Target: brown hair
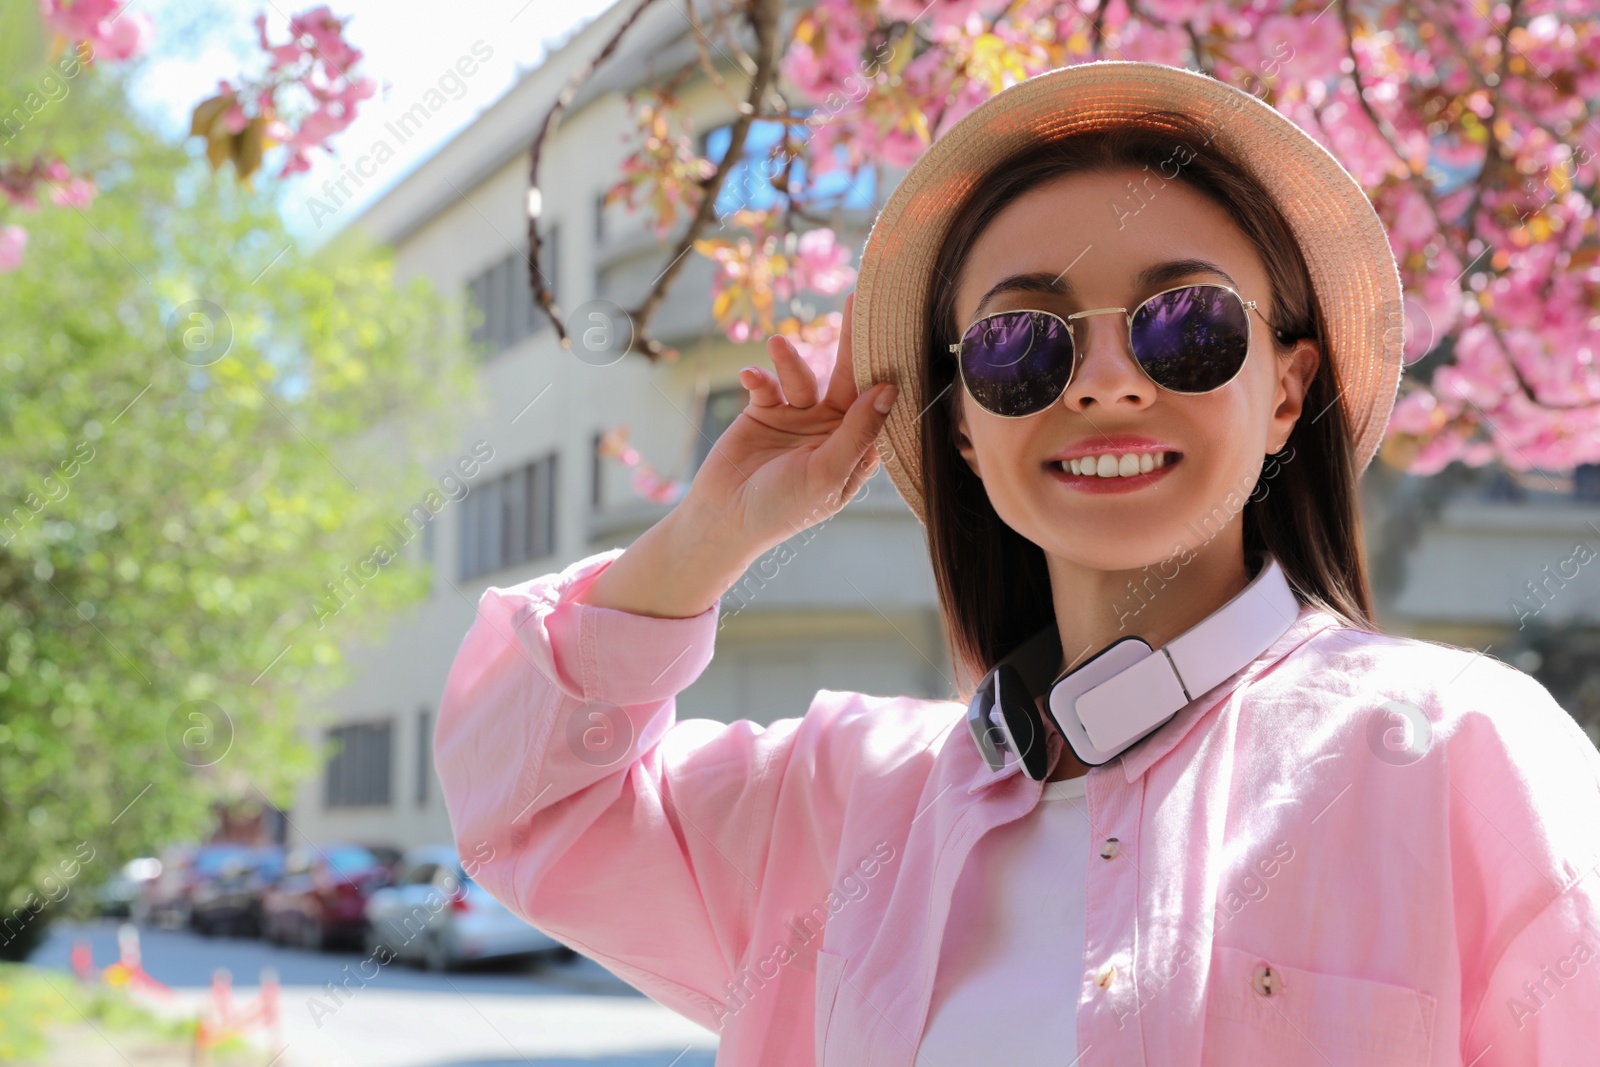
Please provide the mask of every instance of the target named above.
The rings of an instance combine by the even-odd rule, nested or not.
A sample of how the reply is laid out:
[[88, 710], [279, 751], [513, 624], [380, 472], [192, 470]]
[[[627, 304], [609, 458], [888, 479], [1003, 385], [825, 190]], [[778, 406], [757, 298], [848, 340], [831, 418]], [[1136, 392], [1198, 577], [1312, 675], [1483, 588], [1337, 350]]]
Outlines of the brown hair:
[[[1215, 151], [1205, 130], [1182, 114], [1154, 112], [1148, 126], [1127, 124], [1039, 144], [993, 168], [969, 193], [945, 237], [933, 272], [925, 332], [930, 349], [922, 364], [922, 396], [946, 398], [926, 422], [922, 445], [929, 548], [962, 701], [999, 659], [1056, 619], [1044, 551], [1005, 524], [992, 507], [983, 484], [957, 452], [956, 431], [960, 391], [956, 358], [947, 348], [960, 338], [954, 318], [955, 281], [978, 236], [1003, 207], [1037, 185], [1069, 173], [1142, 168], [1153, 172], [1145, 181], [1179, 180], [1221, 205], [1255, 247], [1268, 275], [1272, 296], [1268, 319], [1277, 327], [1273, 350], [1282, 357], [1298, 338], [1316, 339], [1323, 358], [1306, 392], [1304, 410], [1313, 414], [1296, 422], [1277, 463], [1268, 465], [1242, 510], [1244, 554], [1265, 548], [1275, 554], [1298, 598], [1358, 629], [1374, 629], [1352, 441], [1324, 336], [1322, 312], [1296, 241], [1271, 197], [1238, 166]], [[1183, 158], [1175, 177], [1169, 167]]]

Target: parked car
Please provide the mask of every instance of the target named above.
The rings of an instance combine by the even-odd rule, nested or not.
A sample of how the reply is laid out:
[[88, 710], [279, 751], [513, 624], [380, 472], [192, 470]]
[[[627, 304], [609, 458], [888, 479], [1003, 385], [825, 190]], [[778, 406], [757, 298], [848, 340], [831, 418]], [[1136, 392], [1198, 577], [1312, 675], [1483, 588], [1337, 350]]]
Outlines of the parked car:
[[251, 846], [225, 842], [198, 845], [184, 844], [170, 846], [162, 852], [160, 872], [157, 877], [146, 883], [144, 892], [131, 908], [133, 920], [169, 928], [184, 928], [192, 925], [193, 894], [200, 884], [214, 877], [228, 859], [249, 853]]
[[375, 844], [368, 842], [361, 842], [363, 846], [377, 858], [379, 862], [389, 869], [391, 884], [398, 875], [404, 851], [391, 845]]
[[282, 880], [264, 889], [262, 896], [262, 936], [275, 943], [321, 950], [338, 942], [362, 944], [366, 927], [365, 906], [369, 894], [389, 881], [389, 870], [367, 847], [346, 843], [298, 847], [287, 855]]
[[130, 860], [121, 867], [116, 875], [99, 887], [96, 894], [99, 914], [110, 917], [131, 917], [134, 905], [143, 894], [145, 886], [160, 875], [162, 868], [161, 861], [154, 857], [141, 857]]
[[198, 847], [190, 842], [168, 845], [160, 851], [159, 861], [161, 868], [156, 877], [144, 883], [140, 895], [130, 906], [130, 917], [135, 923], [169, 927], [186, 925], [188, 921], [187, 902], [184, 886], [188, 871]]
[[520, 919], [468, 876], [453, 845], [427, 845], [408, 850], [401, 861], [399, 874], [394, 885], [375, 891], [367, 902], [366, 951], [386, 963], [390, 958], [412, 961], [432, 970], [445, 971], [466, 962], [501, 957], [542, 954], [565, 961], [577, 955], [571, 949]]
[[284, 875], [285, 851], [281, 846], [267, 845], [214, 854], [198, 864], [199, 876], [191, 892], [191, 926], [204, 937], [222, 933], [242, 936], [260, 936], [262, 921], [262, 896], [268, 887], [277, 883]]

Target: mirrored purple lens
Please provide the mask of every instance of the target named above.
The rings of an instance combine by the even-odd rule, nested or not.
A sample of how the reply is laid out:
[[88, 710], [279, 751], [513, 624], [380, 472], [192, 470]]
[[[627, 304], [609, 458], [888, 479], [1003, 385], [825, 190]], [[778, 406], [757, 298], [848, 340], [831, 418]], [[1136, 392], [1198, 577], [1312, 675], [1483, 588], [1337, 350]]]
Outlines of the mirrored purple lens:
[[1213, 285], [1196, 285], [1160, 294], [1141, 306], [1132, 318], [1131, 341], [1133, 352], [1151, 379], [1164, 388], [1183, 393], [1203, 393], [1221, 387], [1236, 375], [1244, 363], [1248, 347], [1248, 314], [1240, 299], [1229, 290]]
[[994, 315], [974, 323], [962, 340], [960, 359], [961, 372], [967, 389], [978, 403], [993, 413], [1017, 418], [1044, 409], [1060, 396], [1071, 374], [1074, 360], [1073, 341], [1064, 321], [1051, 315], [1034, 311], [1014, 311]]

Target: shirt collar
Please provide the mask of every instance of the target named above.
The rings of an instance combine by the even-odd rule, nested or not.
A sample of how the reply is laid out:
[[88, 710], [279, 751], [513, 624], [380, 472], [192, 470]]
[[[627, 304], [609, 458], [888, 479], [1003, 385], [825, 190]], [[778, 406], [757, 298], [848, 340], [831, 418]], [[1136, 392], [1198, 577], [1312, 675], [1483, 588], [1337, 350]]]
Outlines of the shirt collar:
[[1276, 641], [1232, 676], [1190, 703], [1169, 722], [1119, 757], [1127, 781], [1131, 783], [1141, 776], [1156, 762], [1178, 745], [1195, 725], [1239, 688], [1248, 684], [1318, 632], [1340, 624], [1334, 615], [1308, 604], [1302, 604], [1296, 619]]

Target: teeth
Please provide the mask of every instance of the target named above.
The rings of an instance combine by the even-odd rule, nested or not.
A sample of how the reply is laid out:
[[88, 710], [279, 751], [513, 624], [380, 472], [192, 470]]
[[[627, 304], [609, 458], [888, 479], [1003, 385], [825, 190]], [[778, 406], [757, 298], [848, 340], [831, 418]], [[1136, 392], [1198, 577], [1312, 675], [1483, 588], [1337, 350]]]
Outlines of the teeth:
[[1147, 453], [1105, 454], [1095, 457], [1084, 457], [1067, 461], [1063, 464], [1058, 462], [1057, 466], [1074, 474], [1104, 477], [1120, 477], [1149, 472], [1154, 469], [1167, 465], [1166, 453]]

